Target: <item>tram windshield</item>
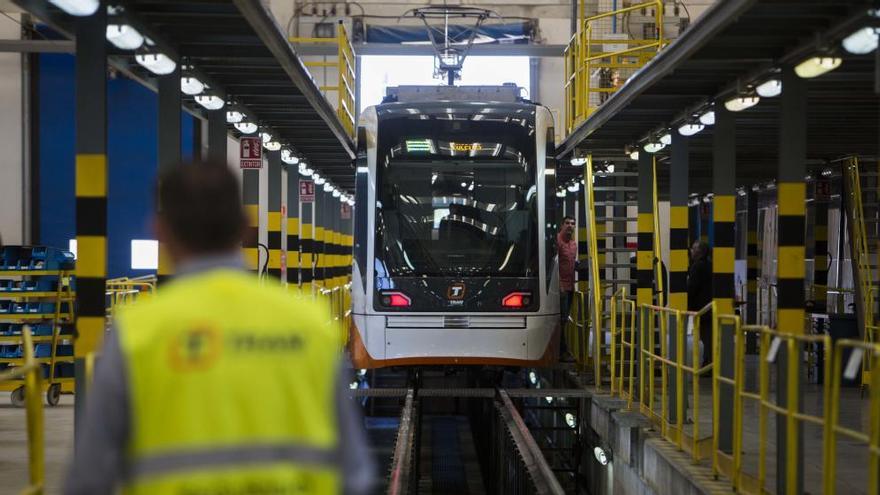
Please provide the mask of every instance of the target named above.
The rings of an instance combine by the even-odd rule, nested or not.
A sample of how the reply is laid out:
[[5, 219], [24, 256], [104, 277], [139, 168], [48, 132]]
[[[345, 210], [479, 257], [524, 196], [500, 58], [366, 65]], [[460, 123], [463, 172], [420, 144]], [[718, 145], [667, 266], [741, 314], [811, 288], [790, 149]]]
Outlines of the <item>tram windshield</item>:
[[530, 118], [513, 119], [509, 116], [493, 116], [475, 121], [472, 116], [447, 115], [442, 118], [385, 118], [380, 127], [377, 158], [376, 252], [378, 276], [494, 276], [519, 277], [538, 276], [537, 200], [534, 126]]

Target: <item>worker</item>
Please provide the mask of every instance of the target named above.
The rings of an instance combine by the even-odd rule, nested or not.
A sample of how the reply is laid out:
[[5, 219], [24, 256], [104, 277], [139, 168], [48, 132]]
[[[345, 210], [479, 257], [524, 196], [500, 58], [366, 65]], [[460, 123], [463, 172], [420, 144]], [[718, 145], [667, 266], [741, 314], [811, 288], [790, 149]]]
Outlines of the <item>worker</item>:
[[[574, 237], [575, 221], [574, 217], [566, 215], [563, 219], [561, 231], [557, 235], [556, 242], [557, 246], [559, 273], [560, 309], [561, 320], [564, 329], [569, 317], [573, 298], [575, 271], [577, 267], [577, 257], [578, 253], [577, 242]], [[565, 357], [566, 350], [564, 337], [560, 342], [561, 357]]]
[[[688, 299], [687, 310], [692, 311], [699, 311], [712, 301], [713, 294], [712, 277], [712, 268], [708, 243], [701, 241], [695, 241], [691, 247], [690, 252], [691, 263], [687, 274], [687, 287]], [[712, 320], [711, 311], [707, 311], [699, 318], [699, 339], [702, 345], [702, 366], [708, 365], [711, 361], [712, 337]]]
[[225, 164], [194, 164], [177, 167], [162, 177], [158, 189], [157, 235], [176, 267], [176, 277], [161, 287], [155, 297], [120, 309], [104, 345], [77, 429], [75, 453], [63, 493], [70, 495], [125, 493], [140, 494], [302, 494], [367, 493], [372, 489], [373, 465], [355, 403], [349, 399], [340, 358], [340, 329], [328, 322], [326, 306], [308, 299], [299, 299], [271, 282], [262, 286], [256, 276], [245, 271], [240, 251], [246, 224], [237, 179]]

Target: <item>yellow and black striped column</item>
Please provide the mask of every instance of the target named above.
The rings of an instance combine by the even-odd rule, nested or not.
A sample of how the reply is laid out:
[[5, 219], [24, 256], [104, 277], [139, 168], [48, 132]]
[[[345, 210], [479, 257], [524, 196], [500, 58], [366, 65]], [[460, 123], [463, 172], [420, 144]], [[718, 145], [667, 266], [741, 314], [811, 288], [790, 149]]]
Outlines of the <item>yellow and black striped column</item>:
[[[314, 198], [312, 200], [300, 203], [301, 207], [300, 227], [301, 263], [301, 276], [302, 288], [305, 293], [310, 293], [313, 289], [315, 282], [314, 264], [315, 260], [315, 243], [314, 239], [315, 207]], [[313, 181], [309, 181], [316, 191], [318, 187]]]
[[107, 274], [107, 203], [108, 185], [106, 87], [107, 61], [105, 36], [106, 28], [106, 9], [103, 3], [94, 15], [76, 19], [76, 59], [75, 64], [76, 92], [75, 222], [77, 246], [76, 277], [76, 337], [74, 347], [76, 391], [75, 413], [77, 418], [81, 418], [86, 397], [85, 360], [89, 354], [100, 350], [105, 332], [105, 286]]
[[[777, 191], [778, 210], [777, 301], [777, 315], [778, 329], [781, 333], [799, 335], [804, 333], [805, 220], [806, 188], [804, 177], [806, 173], [806, 148], [807, 120], [806, 82], [796, 75], [791, 66], [782, 67], [783, 93], [781, 97], [780, 130], [780, 148]], [[803, 493], [803, 427], [797, 420], [778, 414], [777, 419], [777, 493]], [[799, 366], [800, 346], [795, 354], [789, 356], [784, 342], [777, 356], [777, 401], [781, 406], [795, 408], [801, 404], [790, 404], [786, 397], [791, 387], [797, 387], [800, 380]]]
[[[735, 280], [735, 230], [736, 200], [737, 194], [735, 189], [736, 145], [735, 133], [736, 124], [734, 115], [721, 105], [715, 105], [716, 124], [713, 133], [713, 182], [712, 227], [713, 237], [712, 242], [713, 300], [717, 313], [723, 315], [734, 315]], [[733, 387], [723, 383], [720, 388], [719, 449], [732, 454], [733, 413]], [[719, 326], [720, 337], [713, 338], [713, 343], [719, 342], [720, 349], [713, 349], [713, 361], [716, 354], [721, 361], [714, 363], [719, 374], [732, 379], [734, 374], [734, 339], [735, 329]]]
[[637, 245], [636, 268], [637, 280], [636, 299], [639, 306], [643, 304], [653, 304], [653, 288], [654, 278], [653, 255], [653, 225], [654, 221], [653, 202], [654, 173], [653, 160], [653, 154], [647, 152], [642, 149], [639, 155], [638, 164], [638, 188]]
[[315, 274], [315, 285], [320, 289], [325, 287], [325, 269], [326, 265], [325, 242], [326, 218], [326, 208], [325, 193], [322, 185], [315, 187], [315, 201], [314, 205], [315, 211], [314, 240]]
[[815, 214], [814, 231], [814, 292], [813, 296], [817, 312], [827, 313], [827, 293], [829, 262], [828, 245], [828, 221], [830, 193], [830, 179], [820, 178], [813, 184], [817, 189], [814, 195], [814, 210]]
[[333, 206], [332, 211], [334, 222], [334, 286], [340, 286], [344, 284], [344, 255], [343, 236], [341, 212], [341, 202], [340, 198], [334, 197], [332, 202]]
[[245, 263], [247, 269], [256, 273], [259, 269], [259, 261], [260, 257], [258, 245], [259, 241], [259, 209], [260, 169], [244, 169], [242, 172], [242, 184], [243, 206], [247, 220], [247, 225], [242, 252]]
[[271, 151], [267, 153], [268, 163], [268, 182], [267, 197], [268, 201], [267, 230], [268, 263], [267, 270], [269, 276], [276, 280], [280, 280], [281, 276], [282, 242], [282, 225], [281, 210], [282, 170], [283, 166], [280, 155], [280, 151]]
[[[170, 74], [158, 77], [158, 111], [157, 146], [158, 172], [160, 176], [180, 164], [181, 156], [181, 110], [180, 63]], [[159, 285], [163, 284], [173, 274], [174, 268], [166, 249], [164, 245], [160, 244], [157, 277]]]
[[578, 254], [577, 258], [579, 263], [577, 273], [577, 290], [586, 294], [588, 284], [589, 269], [588, 258], [587, 219], [583, 205], [586, 205], [585, 191], [585, 187], [581, 187], [577, 194], [577, 207], [574, 215], [577, 219], [577, 234]]
[[300, 213], [299, 198], [299, 183], [300, 177], [297, 166], [289, 166], [287, 169], [287, 218], [285, 219], [287, 228], [285, 241], [287, 256], [286, 254], [287, 266], [286, 275], [288, 287], [298, 287], [300, 282], [300, 272], [299, 217]]
[[687, 310], [688, 301], [687, 294], [688, 252], [689, 248], [688, 235], [689, 140], [677, 133], [673, 133], [672, 140], [670, 179], [670, 226], [669, 307], [679, 310]]
[[[744, 321], [749, 324], [757, 324], [758, 305], [757, 296], [757, 285], [759, 276], [760, 262], [758, 255], [758, 235], [757, 231], [758, 203], [758, 192], [753, 190], [747, 192], [747, 232], [746, 255], [747, 270], [746, 281], [746, 316]], [[747, 337], [747, 353], [752, 354], [757, 353], [757, 335], [750, 333]]]

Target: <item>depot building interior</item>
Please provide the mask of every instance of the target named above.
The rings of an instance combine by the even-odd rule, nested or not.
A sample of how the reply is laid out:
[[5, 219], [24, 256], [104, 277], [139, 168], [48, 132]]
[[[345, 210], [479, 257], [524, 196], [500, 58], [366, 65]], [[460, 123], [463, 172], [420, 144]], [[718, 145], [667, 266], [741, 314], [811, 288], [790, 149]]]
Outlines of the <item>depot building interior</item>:
[[[346, 400], [355, 403], [376, 471], [367, 493], [488, 494], [880, 493], [880, 4], [872, 0], [536, 0], [412, 4], [378, 0], [0, 0], [0, 347], [0, 493], [63, 493], [94, 371], [120, 312], [159, 298], [177, 274], [154, 229], [157, 177], [197, 162], [226, 166], [239, 180], [247, 227], [239, 258], [254, 280], [317, 306], [337, 339]], [[261, 401], [244, 390], [230, 390], [244, 401]]]

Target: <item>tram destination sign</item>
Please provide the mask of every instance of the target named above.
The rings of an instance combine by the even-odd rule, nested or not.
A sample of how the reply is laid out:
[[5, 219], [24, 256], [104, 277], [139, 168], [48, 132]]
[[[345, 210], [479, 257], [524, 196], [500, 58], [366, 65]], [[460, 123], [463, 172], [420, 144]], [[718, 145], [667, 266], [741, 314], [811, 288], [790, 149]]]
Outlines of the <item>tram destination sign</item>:
[[240, 140], [240, 169], [262, 169], [262, 152], [261, 139], [258, 137], [242, 137]]

